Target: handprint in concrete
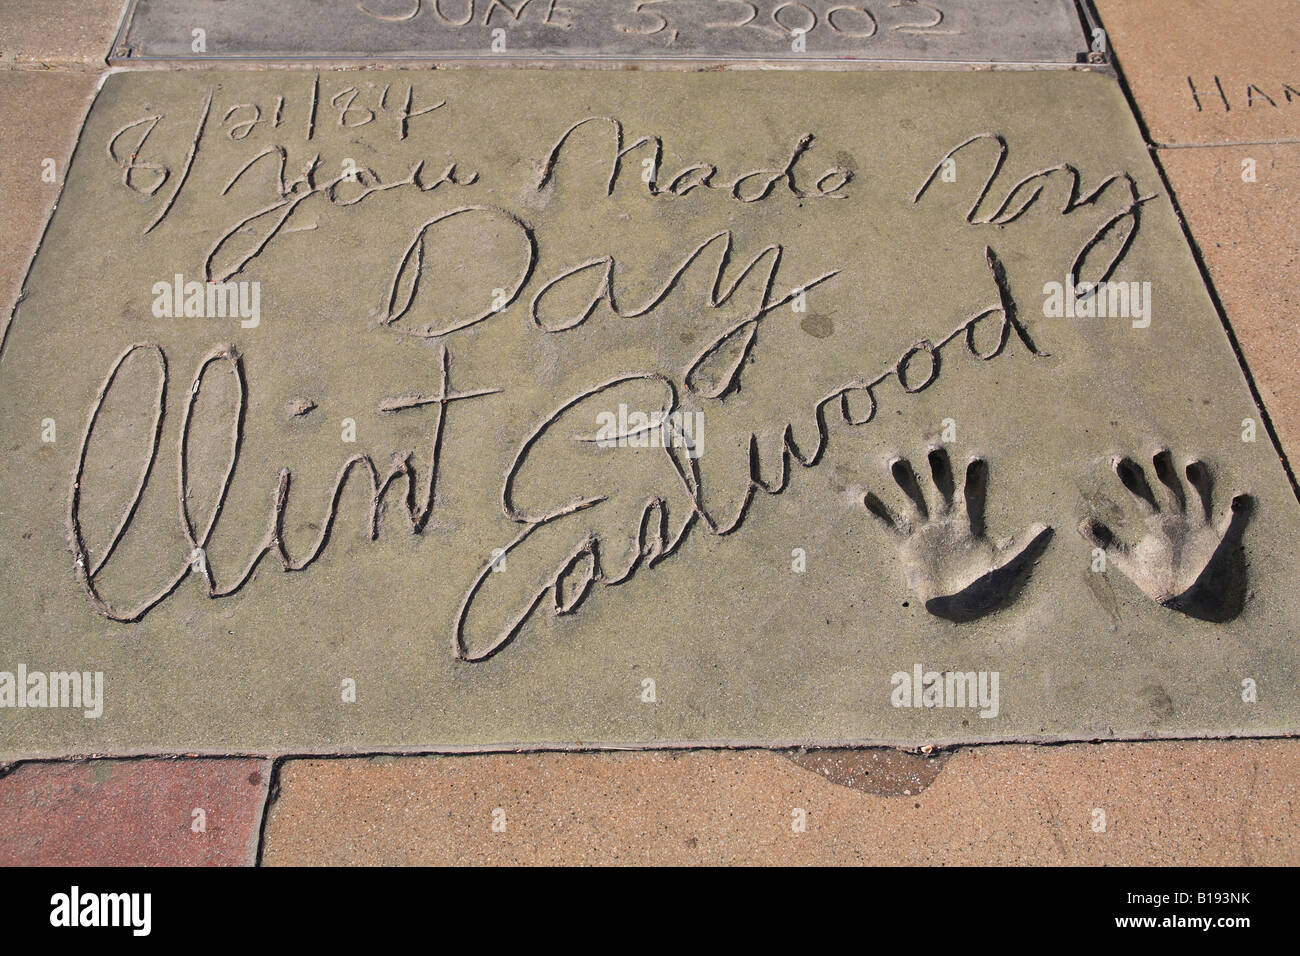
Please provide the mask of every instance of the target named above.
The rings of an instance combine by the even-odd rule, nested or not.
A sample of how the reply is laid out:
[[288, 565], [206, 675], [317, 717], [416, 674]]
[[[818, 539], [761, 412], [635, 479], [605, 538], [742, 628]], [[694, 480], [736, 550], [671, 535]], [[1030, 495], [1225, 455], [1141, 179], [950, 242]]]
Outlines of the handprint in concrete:
[[1162, 449], [1153, 454], [1152, 464], [1161, 492], [1157, 498], [1142, 467], [1128, 456], [1116, 456], [1111, 465], [1140, 510], [1146, 531], [1136, 544], [1122, 542], [1108, 526], [1093, 518], [1084, 519], [1079, 529], [1085, 538], [1104, 551], [1106, 558], [1155, 602], [1199, 619], [1218, 622], [1229, 621], [1241, 612], [1247, 592], [1242, 536], [1254, 504], [1250, 494], [1233, 495], [1226, 512], [1216, 520], [1213, 509], [1213, 479], [1208, 466], [1198, 459], [1185, 464], [1184, 474], [1198, 500], [1191, 502], [1168, 449]]
[[931, 448], [927, 456], [934, 491], [929, 501], [908, 459], [895, 458], [889, 463], [893, 479], [910, 503], [907, 517], [900, 517], [872, 492], [864, 495], [863, 504], [898, 541], [909, 587], [930, 613], [954, 621], [970, 621], [1009, 605], [1019, 593], [1051, 537], [1052, 529], [1043, 523], [1032, 524], [1016, 538], [995, 544], [986, 534], [984, 514], [989, 471], [986, 459], [976, 456], [967, 465], [963, 486], [958, 493], [948, 454], [942, 447]]

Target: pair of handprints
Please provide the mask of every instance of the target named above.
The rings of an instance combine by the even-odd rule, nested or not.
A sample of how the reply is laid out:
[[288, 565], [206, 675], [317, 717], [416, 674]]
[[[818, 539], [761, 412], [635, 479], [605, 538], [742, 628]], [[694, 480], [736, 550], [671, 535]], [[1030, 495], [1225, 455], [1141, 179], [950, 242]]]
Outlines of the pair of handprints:
[[[896, 538], [910, 589], [929, 613], [954, 621], [972, 621], [1012, 603], [1053, 535], [1051, 527], [1037, 522], [1012, 539], [995, 543], [984, 528], [989, 468], [984, 457], [971, 458], [959, 489], [946, 451], [938, 446], [927, 453], [932, 492], [925, 491], [909, 460], [895, 457], [889, 465], [893, 479], [909, 503], [906, 512], [896, 513], [871, 491], [863, 497], [863, 506]], [[1160, 449], [1151, 460], [1161, 493], [1157, 497], [1141, 465], [1128, 456], [1113, 457], [1111, 465], [1141, 513], [1145, 531], [1136, 543], [1123, 541], [1106, 525], [1090, 517], [1080, 524], [1079, 533], [1099, 550], [1105, 561], [1113, 564], [1150, 599], [1167, 608], [1204, 620], [1226, 621], [1241, 612], [1244, 578], [1241, 538], [1252, 507], [1251, 496], [1237, 493], [1222, 516], [1214, 515], [1212, 476], [1202, 460], [1187, 461], [1183, 472], [1196, 500], [1191, 500], [1168, 449]]]

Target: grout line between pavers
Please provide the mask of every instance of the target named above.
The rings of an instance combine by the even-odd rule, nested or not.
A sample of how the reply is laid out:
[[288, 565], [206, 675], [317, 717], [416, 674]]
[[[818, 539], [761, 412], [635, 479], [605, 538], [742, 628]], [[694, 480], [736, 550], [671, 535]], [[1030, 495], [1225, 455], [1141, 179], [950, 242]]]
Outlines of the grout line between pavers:
[[1263, 140], [1249, 140], [1208, 143], [1151, 143], [1156, 148], [1162, 150], [1214, 148], [1229, 148], [1245, 146], [1269, 146], [1300, 145], [1300, 139], [1267, 139]]
[[636, 743], [585, 743], [578, 745], [546, 744], [495, 744], [491, 745], [342, 750], [259, 751], [191, 753], [161, 752], [17, 757], [7, 762], [10, 768], [29, 763], [68, 763], [95, 760], [139, 761], [152, 760], [209, 760], [254, 759], [273, 760], [277, 766], [288, 761], [370, 759], [380, 757], [460, 757], [538, 754], [586, 755], [702, 752], [715, 753], [756, 751], [777, 753], [830, 750], [893, 751], [930, 754], [957, 750], [1014, 746], [1057, 747], [1126, 744], [1250, 741], [1282, 741], [1298, 739], [1294, 731], [1281, 731], [1263, 734], [1237, 733], [1115, 737], [1045, 738], [1030, 736], [992, 740], [951, 739], [933, 742], [795, 741], [723, 742], [703, 741]]
[[266, 838], [272, 809], [280, 796], [280, 776], [282, 767], [289, 758], [281, 757], [272, 760], [267, 774], [266, 791], [261, 810], [261, 816], [254, 843], [251, 866], [257, 868], [263, 867], [266, 844]]

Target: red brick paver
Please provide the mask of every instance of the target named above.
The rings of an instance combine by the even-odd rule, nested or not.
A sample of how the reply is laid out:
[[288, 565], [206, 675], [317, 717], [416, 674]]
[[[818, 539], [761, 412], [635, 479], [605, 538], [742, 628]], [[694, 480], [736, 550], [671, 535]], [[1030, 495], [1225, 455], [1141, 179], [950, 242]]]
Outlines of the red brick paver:
[[147, 759], [21, 764], [0, 780], [0, 865], [253, 865], [269, 781], [270, 762], [262, 759], [219, 759], [185, 760]]

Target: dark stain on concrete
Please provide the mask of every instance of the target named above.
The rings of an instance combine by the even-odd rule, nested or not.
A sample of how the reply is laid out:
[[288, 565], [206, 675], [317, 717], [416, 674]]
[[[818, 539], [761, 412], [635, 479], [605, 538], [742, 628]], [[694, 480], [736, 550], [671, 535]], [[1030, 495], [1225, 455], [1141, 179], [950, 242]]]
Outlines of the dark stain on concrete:
[[1165, 719], [1174, 715], [1174, 709], [1172, 701], [1165, 688], [1159, 684], [1151, 684], [1142, 688], [1141, 697], [1151, 710], [1153, 717], [1157, 720]]
[[800, 767], [838, 785], [881, 796], [915, 796], [929, 787], [938, 776], [951, 756], [951, 752], [940, 752], [927, 755], [891, 749], [820, 749], [788, 753], [787, 758]]
[[814, 338], [821, 339], [829, 337], [833, 332], [833, 322], [829, 315], [809, 313], [800, 321], [800, 328]]

